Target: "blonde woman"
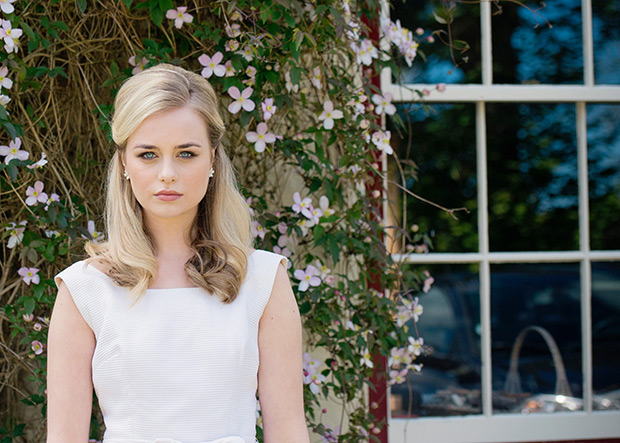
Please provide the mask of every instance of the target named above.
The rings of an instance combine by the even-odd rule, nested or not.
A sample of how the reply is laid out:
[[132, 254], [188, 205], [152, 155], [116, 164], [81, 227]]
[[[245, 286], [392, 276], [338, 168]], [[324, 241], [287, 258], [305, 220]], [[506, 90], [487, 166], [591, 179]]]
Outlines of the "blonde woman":
[[48, 343], [48, 443], [84, 443], [88, 440], [93, 386], [106, 423], [104, 443], [234, 443], [255, 442], [256, 392], [260, 398], [265, 443], [309, 442], [303, 408], [300, 318], [282, 256], [260, 250], [252, 251], [249, 210], [237, 188], [231, 164], [221, 143], [224, 131], [217, 98], [209, 83], [198, 75], [175, 66], [162, 64], [144, 71], [127, 80], [117, 94], [111, 134], [117, 146], [108, 174], [106, 218], [107, 242], [87, 245], [88, 259], [74, 264], [55, 277], [59, 289], [51, 320]]

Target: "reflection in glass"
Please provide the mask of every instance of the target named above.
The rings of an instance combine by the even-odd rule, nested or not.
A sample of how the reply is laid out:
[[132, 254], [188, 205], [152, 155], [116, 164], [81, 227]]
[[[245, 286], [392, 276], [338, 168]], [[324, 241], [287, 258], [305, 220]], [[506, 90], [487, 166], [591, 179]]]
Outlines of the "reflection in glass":
[[592, 339], [594, 410], [620, 410], [620, 272], [620, 262], [593, 262], [592, 267]]
[[[458, 5], [455, 11], [455, 19], [451, 31], [454, 39], [466, 41], [470, 48], [467, 52], [462, 54], [455, 50], [452, 55], [448, 46], [443, 43], [436, 36], [434, 44], [423, 43], [417, 52], [422, 55], [417, 57], [410, 69], [404, 62], [402, 76], [393, 82], [402, 84], [421, 83], [435, 84], [440, 83], [481, 83], [480, 46], [480, 34], [479, 5], [475, 2], [471, 4], [462, 3]], [[399, 20], [403, 26], [413, 31], [420, 27], [425, 30], [423, 37], [427, 37], [437, 30], [446, 30], [435, 19], [433, 15], [437, 3], [419, 0], [392, 1], [391, 8], [391, 17], [393, 21]]]
[[[456, 218], [446, 212], [401, 191], [393, 185], [390, 189], [390, 216], [411, 233], [411, 225], [418, 225], [417, 232], [429, 233], [429, 249], [433, 252], [472, 252], [478, 250], [477, 220], [477, 195], [474, 105], [466, 104], [434, 105], [430, 108], [417, 105], [399, 105], [398, 114], [405, 123], [405, 130], [399, 130], [392, 122], [388, 123], [391, 131], [394, 149], [401, 160], [402, 173], [392, 158], [389, 166], [391, 179], [412, 192], [446, 208], [466, 208], [470, 212], [460, 211], [455, 214]], [[400, 214], [404, 206], [407, 213]], [[401, 244], [401, 253], [406, 248]], [[404, 242], [413, 246], [411, 241]]]
[[550, 2], [539, 1], [528, 2], [527, 6], [513, 5], [504, 5], [500, 13], [493, 16], [492, 26], [493, 42], [494, 83], [535, 83], [552, 84], [583, 83], [583, 69], [581, 15], [581, 0], [557, 0]]
[[593, 16], [592, 20], [593, 32], [595, 83], [600, 84], [620, 84], [620, 75], [617, 74], [620, 70], [620, 27], [617, 26], [620, 21], [620, 3], [616, 0], [597, 0], [591, 2]]
[[564, 104], [528, 104], [488, 103], [487, 107], [489, 230], [490, 250], [495, 251], [525, 251], [578, 250], [578, 180], [574, 105]]
[[[424, 345], [432, 348], [431, 353], [419, 358], [423, 366], [421, 373], [414, 373], [410, 371], [406, 382], [391, 387], [391, 409], [393, 417], [462, 415], [481, 413], [480, 386], [480, 347], [479, 332], [480, 324], [478, 265], [431, 265], [427, 267], [435, 282], [427, 294], [418, 294], [420, 303], [423, 307], [423, 312], [417, 325], [418, 334], [424, 339]], [[414, 325], [410, 324], [409, 330], [415, 333]]]
[[620, 249], [620, 225], [618, 221], [620, 217], [620, 124], [620, 105], [597, 104], [587, 106], [588, 144], [588, 158], [590, 221], [590, 235], [591, 249], [598, 250]]
[[563, 264], [507, 264], [491, 266], [491, 327], [492, 349], [493, 405], [495, 413], [515, 412], [520, 413], [569, 411], [582, 409], [581, 395], [582, 387], [581, 359], [580, 292], [579, 264]]

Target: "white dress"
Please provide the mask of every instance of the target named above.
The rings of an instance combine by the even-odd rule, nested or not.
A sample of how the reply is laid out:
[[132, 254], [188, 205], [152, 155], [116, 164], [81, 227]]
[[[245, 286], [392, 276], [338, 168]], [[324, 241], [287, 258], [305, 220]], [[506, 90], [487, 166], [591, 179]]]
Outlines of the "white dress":
[[133, 297], [129, 297], [129, 289], [116, 286], [107, 275], [81, 260], [55, 276], [56, 284], [61, 279], [65, 282], [81, 314], [95, 334], [96, 344], [92, 362], [93, 383], [103, 414], [106, 428], [104, 443], [255, 443], [257, 373], [259, 365], [258, 325], [271, 293], [277, 269], [284, 257], [267, 251], [257, 250], [249, 256], [247, 275], [234, 302], [226, 304], [199, 288], [149, 289], [132, 307]]

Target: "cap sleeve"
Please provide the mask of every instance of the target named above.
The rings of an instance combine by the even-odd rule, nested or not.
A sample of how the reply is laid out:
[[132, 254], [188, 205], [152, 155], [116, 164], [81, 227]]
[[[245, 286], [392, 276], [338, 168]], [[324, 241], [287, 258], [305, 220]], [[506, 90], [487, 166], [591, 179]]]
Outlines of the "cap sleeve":
[[57, 287], [59, 287], [61, 280], [65, 283], [80, 313], [97, 338], [98, 337], [105, 314], [104, 285], [110, 283], [106, 281], [107, 276], [92, 266], [88, 266], [85, 261], [79, 261], [60, 272], [54, 278]]
[[288, 260], [286, 257], [275, 253], [263, 250], [256, 250], [250, 256], [248, 260], [248, 269], [245, 283], [241, 291], [249, 291], [249, 296], [250, 310], [256, 320], [260, 320], [264, 310], [268, 302], [273, 288], [278, 267], [282, 264], [286, 267]]

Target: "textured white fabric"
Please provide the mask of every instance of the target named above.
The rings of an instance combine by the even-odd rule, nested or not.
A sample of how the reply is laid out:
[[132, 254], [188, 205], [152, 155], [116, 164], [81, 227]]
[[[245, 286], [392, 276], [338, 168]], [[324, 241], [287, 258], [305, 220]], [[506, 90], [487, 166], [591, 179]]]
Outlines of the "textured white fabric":
[[285, 257], [266, 251], [258, 250], [249, 256], [247, 276], [235, 301], [225, 305], [216, 297], [199, 288], [149, 289], [135, 305], [128, 289], [116, 286], [107, 275], [81, 260], [55, 276], [57, 285], [61, 278], [67, 286], [80, 312], [96, 336], [96, 345], [92, 363], [93, 382], [106, 424], [104, 443], [180, 442], [185, 443], [223, 442], [255, 442], [257, 373], [259, 362], [257, 335], [259, 322], [270, 295], [278, 266]]

